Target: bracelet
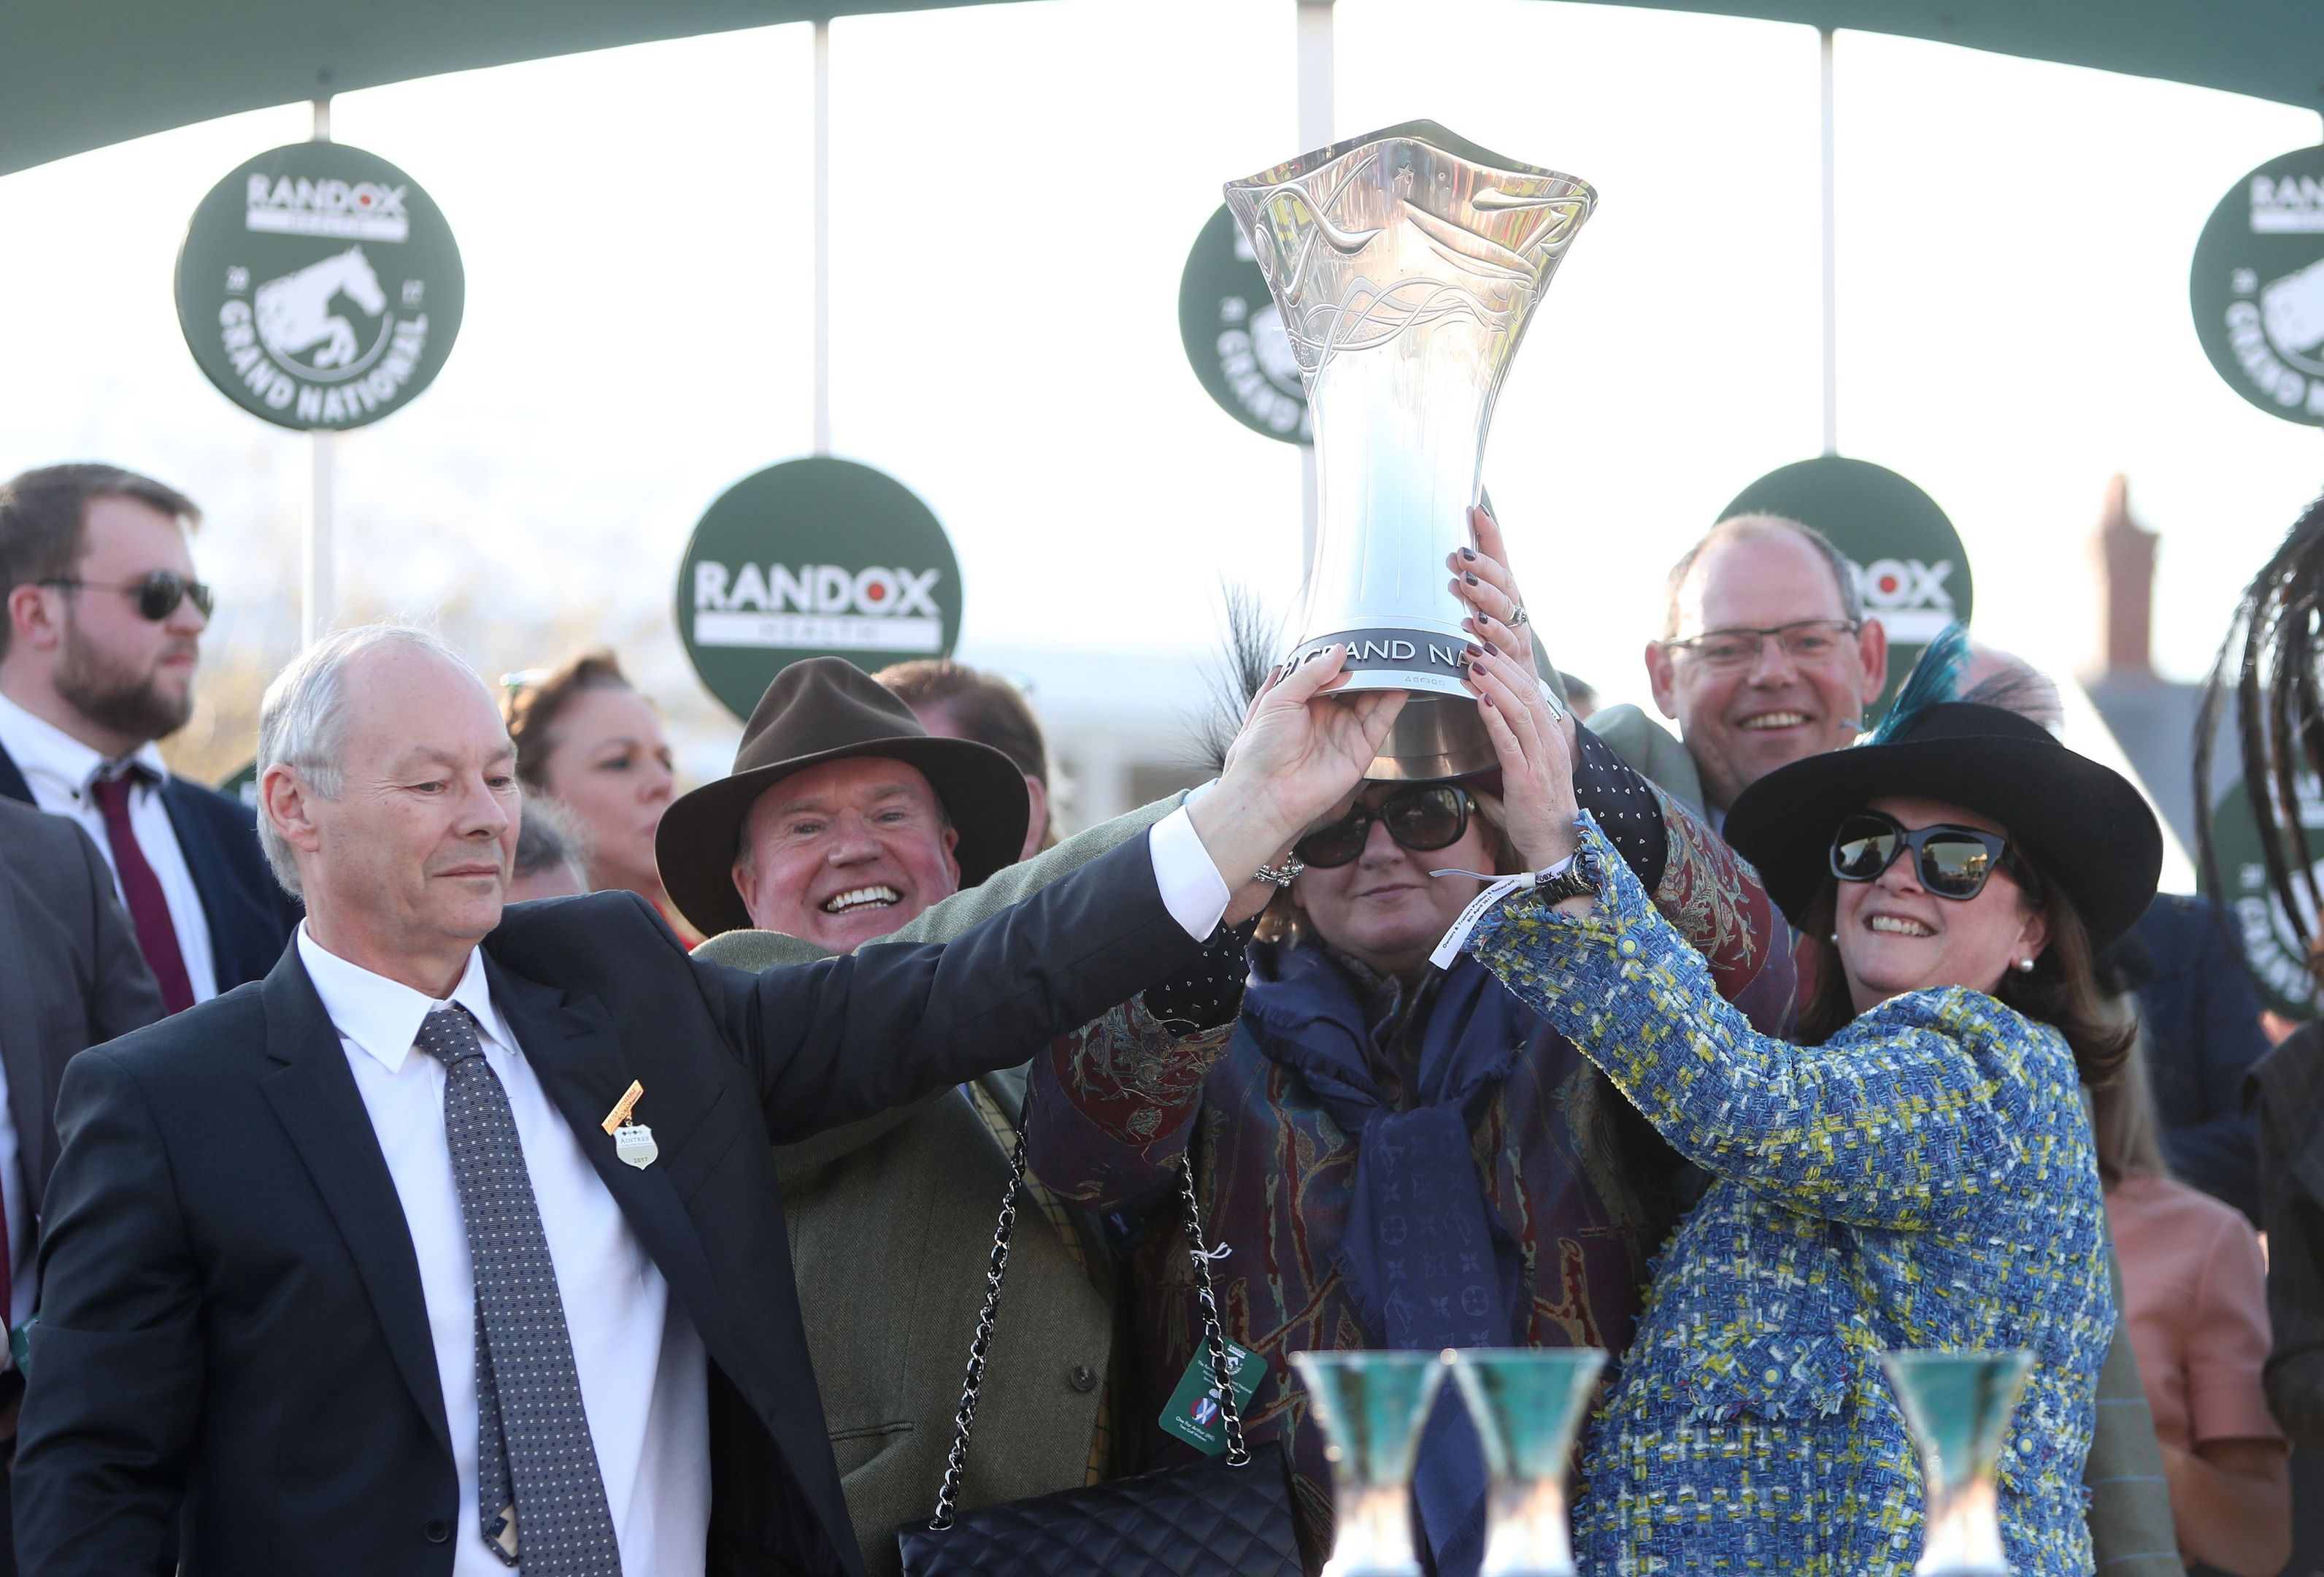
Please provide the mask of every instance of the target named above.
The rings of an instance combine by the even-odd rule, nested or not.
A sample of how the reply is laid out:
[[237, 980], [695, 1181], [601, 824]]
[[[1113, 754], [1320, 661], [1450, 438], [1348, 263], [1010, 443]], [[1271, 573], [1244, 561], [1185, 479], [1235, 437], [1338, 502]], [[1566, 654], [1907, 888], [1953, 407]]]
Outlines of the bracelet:
[[1306, 869], [1305, 862], [1294, 855], [1281, 867], [1263, 863], [1254, 872], [1252, 880], [1268, 882], [1281, 889], [1287, 889], [1296, 878]]

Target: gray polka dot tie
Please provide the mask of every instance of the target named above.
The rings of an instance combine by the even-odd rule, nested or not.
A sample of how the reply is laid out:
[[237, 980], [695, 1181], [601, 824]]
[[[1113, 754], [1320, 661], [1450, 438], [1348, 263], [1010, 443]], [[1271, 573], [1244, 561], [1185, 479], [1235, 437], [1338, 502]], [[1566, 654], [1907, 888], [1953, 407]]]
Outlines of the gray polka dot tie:
[[503, 1562], [531, 1577], [621, 1577], [620, 1557], [583, 1404], [558, 1288], [506, 1092], [482, 1052], [475, 1021], [457, 1006], [429, 1013], [417, 1046], [447, 1065], [445, 1125], [473, 1263], [475, 1295], [479, 1510], [484, 1538]]

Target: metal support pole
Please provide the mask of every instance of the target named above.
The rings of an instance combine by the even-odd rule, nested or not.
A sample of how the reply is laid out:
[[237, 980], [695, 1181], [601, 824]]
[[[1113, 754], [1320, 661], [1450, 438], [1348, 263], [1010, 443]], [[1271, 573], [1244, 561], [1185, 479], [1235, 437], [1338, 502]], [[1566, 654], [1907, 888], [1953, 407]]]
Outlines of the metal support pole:
[[1836, 183], [1834, 111], [1834, 31], [1828, 28], [1820, 30], [1821, 97], [1821, 300], [1822, 357], [1822, 452], [1827, 456], [1838, 455], [1837, 425]]
[[813, 202], [812, 223], [814, 318], [813, 332], [812, 453], [822, 457], [832, 451], [830, 404], [830, 21], [818, 17], [813, 23]]
[[[1298, 144], [1303, 152], [1327, 146], [1334, 140], [1333, 0], [1296, 0], [1296, 62]], [[1314, 447], [1300, 446], [1303, 494], [1303, 576], [1314, 563], [1319, 529], [1320, 489]]]
[[[310, 644], [330, 630], [336, 617], [333, 488], [333, 432], [317, 429], [309, 433], [310, 472], [309, 508], [301, 551], [301, 645]], [[327, 96], [312, 100], [312, 141], [330, 142], [330, 100]]]

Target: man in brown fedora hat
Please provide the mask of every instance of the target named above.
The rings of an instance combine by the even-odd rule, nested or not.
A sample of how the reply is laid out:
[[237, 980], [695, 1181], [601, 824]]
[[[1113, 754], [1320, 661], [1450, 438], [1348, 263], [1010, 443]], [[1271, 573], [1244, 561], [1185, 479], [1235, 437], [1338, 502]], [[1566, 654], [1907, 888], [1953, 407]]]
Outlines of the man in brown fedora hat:
[[[689, 921], [712, 935], [696, 956], [755, 972], [797, 964], [896, 936], [933, 941], [922, 918], [952, 895], [942, 935], [948, 936], [1150, 827], [1177, 807], [1176, 797], [1117, 819], [993, 880], [1021, 852], [1029, 808], [1022, 771], [998, 751], [973, 741], [931, 737], [905, 702], [841, 659], [797, 663], [779, 676], [747, 724], [733, 774], [674, 803], [659, 834], [664, 885]], [[945, 1468], [967, 1347], [975, 1324], [1024, 1092], [1021, 1070], [1009, 1069], [779, 1148], [777, 1157], [802, 1314], [844, 1496], [871, 1577], [898, 1572], [898, 1525], [929, 1514]], [[970, 1508], [1093, 1482], [1111, 1470], [1112, 1442], [1135, 1431], [1113, 1425], [1114, 1273], [1097, 1223], [1028, 1180], [1036, 1210], [1022, 1210], [1008, 1272], [1007, 1312], [991, 1338], [982, 1408], [958, 1499]], [[1133, 1001], [1175, 1001], [1215, 966], [1209, 950], [1176, 980]], [[1229, 923], [1255, 912], [1274, 888], [1259, 881], [1230, 902]]]
[[979, 742], [931, 736], [906, 705], [844, 659], [822, 658], [792, 664], [773, 680], [746, 725], [731, 775], [679, 798], [665, 813], [657, 835], [657, 857], [674, 904], [706, 936], [748, 927], [787, 932], [839, 954], [890, 933], [935, 902], [1012, 862], [1021, 848], [1030, 807], [1023, 776], [1003, 753]]
[[[1248, 719], [1234, 763], [1203, 800], [945, 945], [890, 945], [756, 977], [688, 955], [642, 899], [620, 891], [505, 906], [520, 813], [513, 748], [490, 691], [437, 637], [374, 626], [320, 640], [271, 686], [260, 723], [261, 830], [278, 876], [304, 893], [307, 919], [267, 979], [77, 1056], [64, 1072], [15, 1480], [17, 1554], [28, 1574], [148, 1571], [184, 1507], [187, 1573], [383, 1570], [453, 1577], [509, 1570], [853, 1577], [862, 1570], [803, 1333], [774, 1146], [797, 1143], [1010, 1063], [1196, 958], [1240, 883], [1352, 788], [1392, 722], [1399, 696], [1323, 697], [1343, 653], [1286, 678]], [[951, 856], [972, 869], [963, 826]]]

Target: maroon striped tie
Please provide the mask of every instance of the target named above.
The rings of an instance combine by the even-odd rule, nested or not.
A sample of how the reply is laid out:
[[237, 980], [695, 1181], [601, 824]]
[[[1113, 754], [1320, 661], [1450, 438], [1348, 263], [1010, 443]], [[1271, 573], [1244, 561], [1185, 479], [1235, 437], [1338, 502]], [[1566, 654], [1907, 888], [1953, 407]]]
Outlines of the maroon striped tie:
[[102, 813], [119, 883], [143, 953], [161, 989], [166, 1009], [173, 1014], [193, 1005], [193, 993], [169, 908], [158, 879], [143, 854], [131, 823], [129, 806], [134, 772], [97, 778], [92, 788]]

